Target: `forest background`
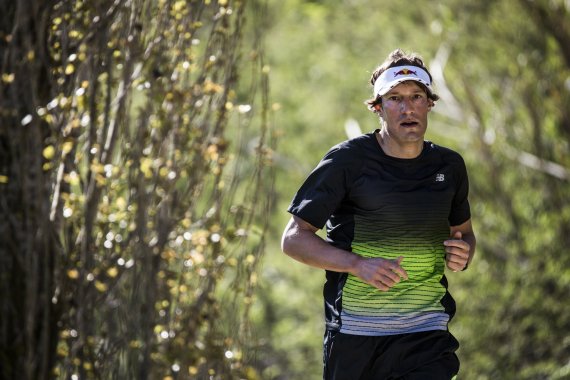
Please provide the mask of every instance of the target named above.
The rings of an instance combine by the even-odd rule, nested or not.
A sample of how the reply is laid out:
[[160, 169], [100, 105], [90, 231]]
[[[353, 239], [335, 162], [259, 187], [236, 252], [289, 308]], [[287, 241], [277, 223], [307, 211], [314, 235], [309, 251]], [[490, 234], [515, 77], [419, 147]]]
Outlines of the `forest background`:
[[570, 254], [570, 2], [562, 0], [530, 0], [407, 2], [359, 0], [329, 1], [176, 1], [164, 0], [44, 1], [16, 0], [0, 5], [0, 56], [2, 88], [0, 106], [0, 379], [320, 379], [323, 326], [321, 292], [324, 273], [293, 261], [280, 252], [279, 239], [288, 217], [285, 210], [296, 189], [329, 147], [355, 133], [373, 131], [379, 123], [362, 103], [370, 96], [369, 75], [397, 47], [422, 54], [432, 73], [441, 98], [431, 114], [427, 138], [460, 151], [470, 173], [472, 216], [478, 239], [477, 257], [468, 271], [448, 276], [459, 311], [449, 327], [461, 342], [462, 379], [570, 379]]

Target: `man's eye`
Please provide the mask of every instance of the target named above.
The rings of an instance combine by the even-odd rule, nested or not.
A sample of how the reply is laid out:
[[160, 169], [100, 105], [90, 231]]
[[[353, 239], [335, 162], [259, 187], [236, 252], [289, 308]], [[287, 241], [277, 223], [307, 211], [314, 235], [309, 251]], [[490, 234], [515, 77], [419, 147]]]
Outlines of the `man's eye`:
[[391, 101], [398, 102], [400, 100], [399, 97], [395, 96], [390, 96], [388, 99]]

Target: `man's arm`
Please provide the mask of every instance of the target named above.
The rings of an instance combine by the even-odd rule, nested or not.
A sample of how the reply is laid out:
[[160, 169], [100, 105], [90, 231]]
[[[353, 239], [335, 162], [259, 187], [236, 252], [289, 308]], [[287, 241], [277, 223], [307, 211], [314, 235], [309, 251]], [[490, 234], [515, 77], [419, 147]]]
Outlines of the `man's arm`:
[[444, 242], [446, 254], [446, 261], [448, 268], [455, 272], [465, 270], [473, 258], [475, 252], [476, 242], [476, 238], [472, 226], [471, 219], [470, 219], [460, 225], [450, 227], [450, 239]]
[[317, 228], [297, 216], [293, 216], [287, 225], [283, 234], [281, 246], [284, 253], [301, 262], [314, 267], [332, 271], [349, 273], [359, 277], [366, 282], [382, 290], [387, 291], [402, 279], [408, 279], [407, 272], [399, 265], [403, 258], [392, 260], [378, 258], [368, 259], [348, 251], [337, 248], [329, 244], [316, 234]]

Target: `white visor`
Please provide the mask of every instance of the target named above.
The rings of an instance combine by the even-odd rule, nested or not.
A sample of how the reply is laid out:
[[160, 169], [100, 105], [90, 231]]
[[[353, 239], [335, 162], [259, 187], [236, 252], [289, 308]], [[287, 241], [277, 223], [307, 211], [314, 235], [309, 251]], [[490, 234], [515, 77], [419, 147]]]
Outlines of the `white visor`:
[[425, 86], [430, 94], [432, 93], [430, 77], [426, 71], [419, 67], [415, 66], [396, 66], [388, 69], [381, 74], [374, 83], [374, 97], [383, 96], [393, 88], [402, 82], [407, 81], [417, 81]]

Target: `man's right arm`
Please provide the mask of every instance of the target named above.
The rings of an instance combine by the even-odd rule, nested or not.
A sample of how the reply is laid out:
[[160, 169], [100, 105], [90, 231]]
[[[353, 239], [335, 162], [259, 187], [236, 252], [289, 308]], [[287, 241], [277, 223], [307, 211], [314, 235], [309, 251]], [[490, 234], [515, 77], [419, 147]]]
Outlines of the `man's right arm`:
[[294, 215], [287, 225], [283, 234], [281, 246], [284, 253], [301, 262], [314, 267], [331, 271], [349, 273], [359, 277], [371, 285], [385, 291], [396, 284], [402, 279], [407, 279], [407, 274], [400, 264], [403, 259], [389, 260], [380, 258], [366, 259], [354, 253], [334, 247], [317, 235], [318, 228]]

